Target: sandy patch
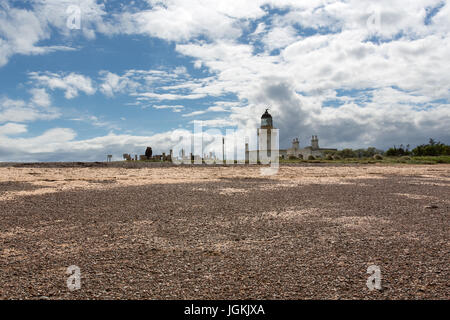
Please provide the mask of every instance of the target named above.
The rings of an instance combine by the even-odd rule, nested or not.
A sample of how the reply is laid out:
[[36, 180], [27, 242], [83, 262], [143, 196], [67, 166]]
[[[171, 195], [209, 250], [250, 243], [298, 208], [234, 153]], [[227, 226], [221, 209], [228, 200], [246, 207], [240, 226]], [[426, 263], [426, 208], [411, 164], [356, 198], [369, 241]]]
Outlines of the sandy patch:
[[[234, 179], [238, 178], [253, 179], [262, 179], [258, 187], [262, 190], [269, 190], [275, 188], [288, 188], [300, 185], [319, 184], [356, 184], [358, 180], [377, 179], [383, 179], [387, 176], [393, 175], [411, 177], [421, 177], [408, 183], [428, 184], [444, 186], [449, 186], [450, 180], [450, 165], [435, 165], [432, 169], [428, 166], [414, 165], [320, 166], [281, 166], [277, 174], [272, 176], [261, 176], [260, 167], [254, 166], [237, 165], [226, 167], [206, 167], [208, 166], [145, 168], [134, 169], [116, 168], [28, 168], [4, 167], [0, 168], [0, 182], [24, 182], [40, 188], [36, 190], [13, 190], [0, 192], [0, 200], [7, 200], [30, 195], [36, 195], [73, 190], [108, 189], [127, 186], [136, 186], [157, 184], [196, 183], [220, 181], [222, 179]], [[244, 189], [237, 190], [223, 190], [223, 194], [228, 195], [236, 193], [242, 193]], [[197, 191], [204, 191], [200, 187]], [[272, 181], [277, 183], [266, 183]]]
[[383, 218], [371, 216], [341, 216], [335, 217], [329, 216], [325, 216], [326, 212], [317, 208], [308, 208], [306, 209], [293, 209], [282, 211], [270, 211], [262, 214], [261, 219], [278, 219], [307, 222], [324, 222], [332, 224], [338, 224], [345, 228], [364, 230], [372, 228], [377, 228], [380, 226], [385, 226], [390, 224], [389, 220]]
[[344, 216], [342, 217], [327, 219], [328, 221], [338, 223], [347, 228], [357, 229], [361, 229], [361, 230], [390, 224], [389, 220], [378, 217], [370, 216]]
[[320, 210], [316, 208], [310, 208], [306, 209], [295, 210], [277, 211], [272, 211], [263, 213], [262, 216], [264, 218], [272, 218], [291, 219], [295, 219], [309, 217], [313, 216], [317, 216], [320, 214]]
[[445, 203], [450, 204], [450, 200], [440, 199], [437, 197], [432, 196], [415, 194], [401, 193], [396, 193], [396, 195], [397, 195], [411, 199], [418, 200], [428, 200], [434, 202], [441, 202]]
[[5, 248], [1, 251], [0, 255], [2, 258], [18, 260], [23, 260], [25, 257], [25, 253], [22, 251], [12, 248]]
[[224, 195], [232, 195], [238, 193], [238, 194], [243, 193], [247, 193], [248, 191], [248, 190], [237, 188], [224, 188], [220, 190], [219, 194]]

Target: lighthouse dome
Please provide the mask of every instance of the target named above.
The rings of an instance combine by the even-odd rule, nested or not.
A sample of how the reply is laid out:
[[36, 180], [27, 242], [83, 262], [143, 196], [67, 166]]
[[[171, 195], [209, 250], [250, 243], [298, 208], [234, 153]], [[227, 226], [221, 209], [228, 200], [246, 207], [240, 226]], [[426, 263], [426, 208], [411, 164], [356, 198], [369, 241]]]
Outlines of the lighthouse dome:
[[264, 114], [261, 117], [261, 128], [273, 128], [273, 123], [272, 116], [269, 114], [268, 109], [266, 109]]

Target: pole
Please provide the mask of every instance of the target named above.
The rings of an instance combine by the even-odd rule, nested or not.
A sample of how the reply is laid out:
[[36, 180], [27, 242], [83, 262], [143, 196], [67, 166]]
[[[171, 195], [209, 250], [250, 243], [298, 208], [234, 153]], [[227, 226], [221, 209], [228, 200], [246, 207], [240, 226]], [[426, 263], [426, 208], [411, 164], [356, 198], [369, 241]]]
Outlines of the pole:
[[224, 149], [225, 139], [226, 138], [222, 137], [223, 147], [223, 163], [225, 163], [225, 154]]

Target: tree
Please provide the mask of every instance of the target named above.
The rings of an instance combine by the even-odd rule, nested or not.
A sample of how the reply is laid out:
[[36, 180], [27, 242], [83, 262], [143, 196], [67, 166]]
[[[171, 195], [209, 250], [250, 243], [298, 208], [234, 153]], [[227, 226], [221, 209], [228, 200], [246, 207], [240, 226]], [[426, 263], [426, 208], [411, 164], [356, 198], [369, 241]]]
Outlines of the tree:
[[146, 159], [151, 159], [152, 155], [152, 149], [151, 147], [147, 147], [146, 151], [145, 152], [145, 156], [148, 158]]
[[413, 155], [418, 156], [435, 156], [446, 155], [450, 155], [450, 146], [444, 144], [440, 142], [436, 142], [434, 139], [430, 138], [428, 144], [424, 144], [418, 146], [412, 150]]
[[341, 150], [337, 152], [338, 155], [343, 158], [356, 158], [358, 155], [351, 149], [348, 148]]
[[402, 143], [398, 148], [394, 145], [394, 147], [390, 148], [386, 151], [386, 156], [396, 157], [401, 156], [406, 156], [411, 154], [411, 151], [409, 151], [409, 146], [408, 144], [405, 148]]
[[386, 156], [405, 156], [409, 155], [420, 156], [431, 156], [450, 155], [450, 146], [444, 144], [440, 142], [435, 142], [437, 141], [430, 137], [428, 144], [419, 145], [411, 151], [409, 149], [409, 144], [404, 148], [402, 144], [398, 148], [395, 146], [386, 151]]

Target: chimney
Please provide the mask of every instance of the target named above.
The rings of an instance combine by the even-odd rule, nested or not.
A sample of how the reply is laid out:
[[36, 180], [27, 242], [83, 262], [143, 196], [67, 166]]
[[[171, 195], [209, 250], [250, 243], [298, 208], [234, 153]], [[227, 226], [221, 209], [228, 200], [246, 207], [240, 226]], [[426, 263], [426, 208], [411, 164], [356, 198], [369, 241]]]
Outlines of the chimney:
[[312, 149], [319, 149], [319, 143], [317, 135], [313, 135], [312, 137], [311, 144]]

